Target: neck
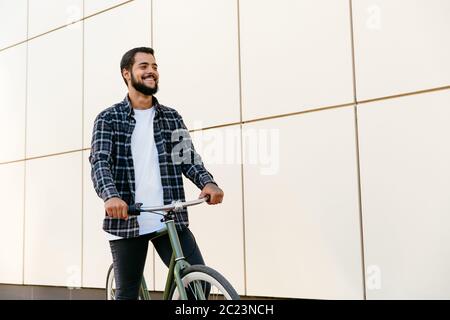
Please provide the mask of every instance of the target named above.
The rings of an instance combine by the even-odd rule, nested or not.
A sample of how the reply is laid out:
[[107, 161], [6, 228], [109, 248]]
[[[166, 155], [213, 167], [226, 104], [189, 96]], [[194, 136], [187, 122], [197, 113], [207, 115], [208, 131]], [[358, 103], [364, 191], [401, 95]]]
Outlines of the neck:
[[144, 110], [146, 109], [150, 109], [153, 105], [153, 96], [149, 96], [145, 95], [140, 92], [137, 91], [133, 88], [131, 88], [128, 94], [131, 104], [134, 109]]

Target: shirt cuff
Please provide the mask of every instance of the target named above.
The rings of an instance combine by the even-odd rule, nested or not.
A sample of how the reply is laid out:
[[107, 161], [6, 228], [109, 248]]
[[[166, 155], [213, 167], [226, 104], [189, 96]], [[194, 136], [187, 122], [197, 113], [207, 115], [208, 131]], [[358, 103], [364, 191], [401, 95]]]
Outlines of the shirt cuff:
[[205, 184], [211, 183], [215, 184], [217, 186], [219, 185], [214, 181], [212, 176], [209, 174], [202, 174], [204, 175], [200, 176], [199, 183], [200, 189], [202, 189], [207, 185]]
[[105, 202], [110, 199], [115, 197], [120, 198], [120, 196], [115, 188], [106, 188], [102, 193], [102, 198], [104, 202]]

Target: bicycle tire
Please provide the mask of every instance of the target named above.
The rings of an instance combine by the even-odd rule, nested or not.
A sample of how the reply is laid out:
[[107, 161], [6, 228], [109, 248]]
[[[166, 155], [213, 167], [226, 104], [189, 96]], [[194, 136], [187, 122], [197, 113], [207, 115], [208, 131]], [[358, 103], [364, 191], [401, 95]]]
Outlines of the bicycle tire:
[[105, 285], [106, 293], [106, 300], [115, 300], [114, 289], [113, 290], [114, 280], [114, 273], [113, 264], [111, 264], [108, 270], [106, 280], [106, 287]]
[[[213, 298], [228, 300], [240, 300], [240, 297], [232, 286], [227, 279], [215, 270], [209, 267], [202, 265], [192, 265], [183, 270], [181, 274], [181, 279], [185, 287], [191, 288], [194, 281], [201, 281], [206, 282], [218, 289], [221, 292], [216, 296]], [[178, 288], [175, 283], [173, 283], [169, 295], [169, 300], [179, 300]], [[200, 297], [195, 297], [191, 290], [189, 300], [193, 299], [194, 300], [198, 298], [201, 299]], [[209, 296], [208, 294], [207, 300], [212, 300], [211, 289], [213, 287], [210, 287]], [[207, 286], [202, 285], [203, 288]]]

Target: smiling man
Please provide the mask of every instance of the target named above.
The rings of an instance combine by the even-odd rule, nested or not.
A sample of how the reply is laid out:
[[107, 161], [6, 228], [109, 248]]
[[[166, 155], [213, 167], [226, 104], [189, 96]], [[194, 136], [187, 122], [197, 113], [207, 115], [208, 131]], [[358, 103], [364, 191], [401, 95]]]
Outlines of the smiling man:
[[[142, 47], [129, 50], [123, 55], [120, 65], [121, 73], [129, 91], [124, 100], [102, 111], [95, 119], [89, 160], [91, 164], [91, 176], [95, 190], [105, 205], [105, 216], [103, 226], [110, 244], [114, 267], [116, 286], [116, 299], [137, 299], [144, 268], [151, 233], [163, 227], [160, 217], [152, 214], [133, 216], [127, 216], [128, 205], [139, 202], [146, 206], [157, 206], [170, 203], [175, 200], [185, 201], [182, 177], [182, 173], [188, 178], [201, 190], [200, 197], [209, 196], [208, 204], [217, 204], [222, 202], [224, 194], [205, 167], [190, 141], [190, 137], [182, 118], [175, 109], [161, 105], [154, 96], [158, 89], [159, 75], [153, 48]], [[200, 250], [191, 231], [189, 230], [187, 208], [176, 216], [175, 223], [179, 230], [180, 242], [189, 264], [204, 264]], [[164, 263], [168, 266], [172, 252], [168, 235], [152, 240], [154, 246]], [[183, 138], [182, 158], [179, 155], [179, 143], [180, 131]]]

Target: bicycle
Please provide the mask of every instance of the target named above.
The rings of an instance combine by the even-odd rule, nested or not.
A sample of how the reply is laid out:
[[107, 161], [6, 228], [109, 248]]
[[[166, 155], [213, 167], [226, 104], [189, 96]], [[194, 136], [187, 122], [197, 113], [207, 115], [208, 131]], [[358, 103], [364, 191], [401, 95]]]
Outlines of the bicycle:
[[[177, 201], [171, 204], [157, 207], [142, 207], [142, 203], [137, 203], [129, 206], [128, 211], [128, 215], [138, 215], [143, 212], [161, 215], [165, 226], [161, 229], [156, 231], [151, 234], [152, 239], [168, 234], [172, 248], [172, 255], [169, 266], [167, 278], [163, 295], [163, 300], [211, 300], [215, 299], [236, 300], [240, 300], [239, 296], [227, 279], [214, 269], [203, 265], [190, 265], [186, 260], [183, 254], [174, 220], [176, 213], [187, 207], [200, 204], [208, 200], [208, 196], [200, 199], [185, 202]], [[106, 287], [106, 296], [107, 300], [115, 300], [115, 284], [113, 263], [107, 272]], [[139, 300], [151, 300], [150, 295], [144, 278], [143, 276], [139, 292]]]

